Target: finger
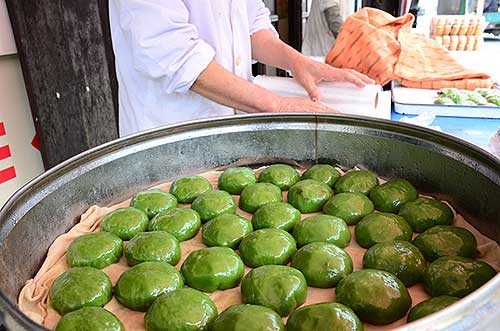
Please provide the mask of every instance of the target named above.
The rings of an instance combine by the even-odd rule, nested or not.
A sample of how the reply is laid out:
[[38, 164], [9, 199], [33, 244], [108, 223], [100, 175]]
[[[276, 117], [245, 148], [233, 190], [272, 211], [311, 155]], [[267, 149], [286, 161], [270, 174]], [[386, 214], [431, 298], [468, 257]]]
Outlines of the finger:
[[329, 81], [346, 81], [354, 84], [359, 87], [363, 87], [369, 84], [373, 84], [372, 80], [364, 75], [354, 70], [350, 69], [342, 69], [331, 67], [325, 73], [324, 80]]
[[365, 82], [353, 74], [351, 74], [348, 70], [330, 67], [325, 73], [324, 76], [323, 80], [328, 81], [345, 81], [350, 82], [354, 84], [359, 87], [363, 87], [367, 84]]
[[344, 71], [344, 80], [350, 82], [354, 84], [358, 87], [365, 87], [367, 84], [362, 80], [355, 75], [347, 71]]
[[323, 104], [319, 103], [309, 103], [307, 110], [308, 112], [327, 113], [338, 113], [335, 109], [328, 107]]
[[308, 77], [301, 82], [301, 83], [307, 92], [310, 99], [314, 102], [319, 102], [319, 101], [321, 97], [319, 90], [314, 80], [311, 76], [308, 76]]
[[363, 81], [367, 84], [375, 84], [375, 81], [367, 76], [355, 70], [351, 69], [347, 69], [350, 73], [354, 75]]

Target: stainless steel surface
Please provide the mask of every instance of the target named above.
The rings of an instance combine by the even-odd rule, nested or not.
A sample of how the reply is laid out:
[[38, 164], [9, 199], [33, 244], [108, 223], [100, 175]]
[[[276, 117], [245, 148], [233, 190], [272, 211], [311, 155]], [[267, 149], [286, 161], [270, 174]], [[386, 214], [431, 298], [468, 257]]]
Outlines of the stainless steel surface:
[[[265, 163], [272, 159], [285, 159], [299, 161], [329, 161], [347, 167], [362, 165], [381, 175], [393, 178], [400, 177], [410, 180], [421, 192], [430, 193], [440, 192], [484, 234], [500, 243], [500, 163], [496, 158], [467, 143], [448, 136], [418, 127], [369, 118], [303, 114], [239, 116], [201, 121], [155, 130], [112, 142], [84, 153], [45, 173], [28, 184], [14, 195], [0, 212], [0, 308], [9, 330], [42, 330], [16, 308], [17, 295], [26, 280], [32, 278], [44, 260], [47, 249], [56, 237], [68, 230], [77, 222], [80, 214], [93, 204], [104, 205], [130, 197], [134, 192], [157, 183], [230, 164], [241, 159], [247, 159], [254, 163]], [[405, 330], [487, 330], [481, 322], [499, 322], [500, 300], [500, 276], [497, 276], [479, 290], [446, 310], [398, 329]]]

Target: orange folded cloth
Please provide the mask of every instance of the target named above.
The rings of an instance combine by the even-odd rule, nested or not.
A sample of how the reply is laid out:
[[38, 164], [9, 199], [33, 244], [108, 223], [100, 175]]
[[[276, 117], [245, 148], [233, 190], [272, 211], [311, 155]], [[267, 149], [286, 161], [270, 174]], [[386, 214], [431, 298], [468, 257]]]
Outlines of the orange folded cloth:
[[422, 35], [410, 32], [414, 19], [412, 13], [396, 18], [383, 11], [373, 8], [364, 8], [348, 18], [343, 26], [333, 47], [326, 57], [325, 62], [335, 67], [354, 69], [372, 78], [379, 84], [384, 85], [393, 80], [398, 80], [404, 87], [438, 89], [450, 87], [472, 90], [479, 87], [484, 88], [490, 88], [493, 84], [493, 80], [488, 74], [465, 68], [461, 65], [440, 45], [436, 41], [429, 39]]

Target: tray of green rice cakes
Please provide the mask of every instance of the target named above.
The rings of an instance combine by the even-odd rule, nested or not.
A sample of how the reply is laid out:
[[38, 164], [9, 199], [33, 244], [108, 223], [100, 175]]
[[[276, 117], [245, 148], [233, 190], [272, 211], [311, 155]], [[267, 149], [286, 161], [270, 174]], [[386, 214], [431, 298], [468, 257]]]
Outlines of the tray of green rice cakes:
[[500, 247], [476, 230], [446, 202], [421, 193], [405, 178], [383, 179], [370, 171], [357, 168], [346, 170], [326, 164], [318, 164], [304, 168], [280, 163], [258, 168], [239, 166], [184, 177], [138, 192], [130, 199], [108, 207], [91, 206], [81, 217], [80, 222], [54, 242], [40, 271], [20, 292], [19, 308], [37, 322], [55, 331], [114, 331], [133, 330], [162, 331], [279, 331], [334, 330], [339, 331], [390, 330], [445, 309], [482, 286], [498, 273]]
[[406, 114], [420, 114], [426, 112], [431, 112], [438, 116], [466, 117], [477, 118], [500, 118], [500, 90], [497, 85], [490, 89], [482, 88], [478, 88], [473, 91], [454, 88], [444, 88], [439, 90], [429, 89], [419, 89], [403, 87], [396, 83], [392, 83], [392, 99], [394, 103], [394, 109], [397, 113]]

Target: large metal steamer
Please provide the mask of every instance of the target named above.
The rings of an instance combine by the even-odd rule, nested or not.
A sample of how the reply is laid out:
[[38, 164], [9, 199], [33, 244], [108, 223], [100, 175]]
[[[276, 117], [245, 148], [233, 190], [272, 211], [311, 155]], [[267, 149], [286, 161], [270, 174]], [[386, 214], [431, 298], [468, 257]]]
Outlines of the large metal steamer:
[[[201, 121], [154, 130], [112, 142], [76, 156], [35, 179], [15, 194], [0, 212], [0, 321], [9, 331], [26, 330], [45, 330], [18, 310], [16, 304], [19, 291], [26, 281], [34, 276], [44, 260], [48, 248], [55, 238], [72, 227], [87, 208], [93, 204], [105, 205], [125, 199], [146, 187], [184, 175], [199, 173], [245, 159], [251, 164], [260, 164], [275, 160], [283, 160], [333, 162], [345, 167], [360, 165], [388, 178], [406, 178], [422, 192], [447, 198], [480, 232], [500, 243], [500, 162], [492, 156], [469, 144], [446, 135], [423, 128], [368, 118], [302, 114], [272, 115], [239, 116]], [[500, 274], [481, 288], [458, 303], [436, 314], [402, 327], [397, 330], [492, 330], [500, 324]]]

